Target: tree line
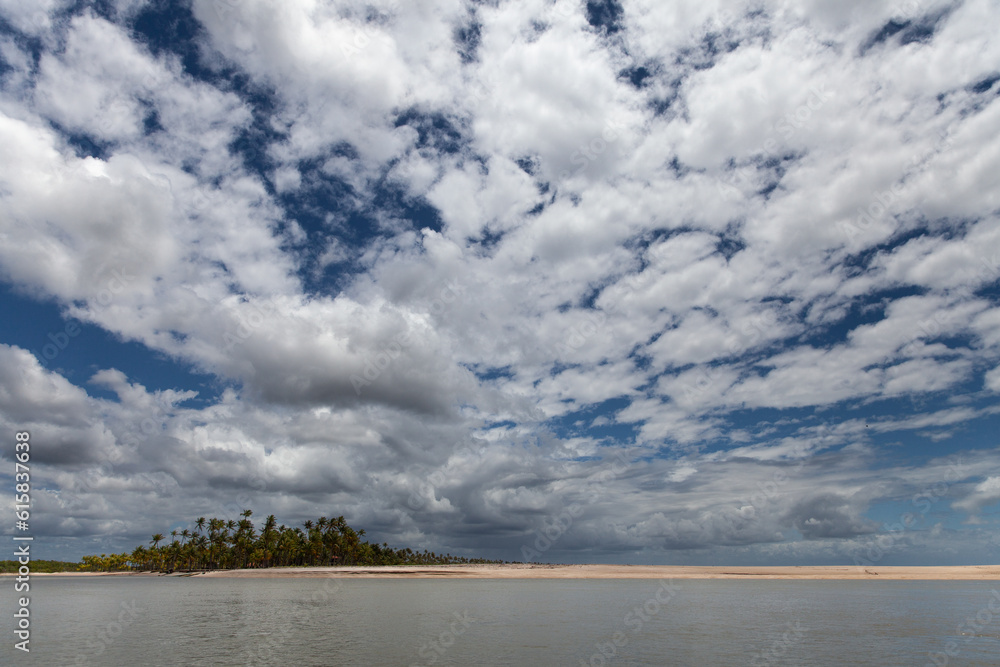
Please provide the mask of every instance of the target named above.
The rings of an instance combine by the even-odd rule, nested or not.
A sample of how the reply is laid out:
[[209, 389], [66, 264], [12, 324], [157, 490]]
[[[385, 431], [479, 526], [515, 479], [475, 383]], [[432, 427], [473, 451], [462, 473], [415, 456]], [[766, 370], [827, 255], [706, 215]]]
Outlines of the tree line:
[[364, 541], [365, 531], [352, 529], [342, 516], [331, 519], [324, 516], [315, 521], [306, 520], [301, 527], [292, 528], [277, 524], [275, 516], [269, 514], [258, 532], [251, 519], [252, 510], [243, 510], [241, 520], [232, 520], [197, 518], [194, 529], [172, 530], [169, 543], [161, 532], [153, 534], [148, 547], [141, 544], [130, 552], [84, 556], [79, 569], [85, 571], [179, 571], [306, 566], [366, 566], [389, 565], [472, 564], [491, 564], [504, 562], [434, 553], [392, 548], [386, 543], [378, 544]]
[[[61, 561], [32, 559], [29, 565], [31, 573], [48, 573], [71, 572], [78, 569], [80, 563]], [[0, 574], [17, 574], [22, 564], [15, 560], [0, 561]]]

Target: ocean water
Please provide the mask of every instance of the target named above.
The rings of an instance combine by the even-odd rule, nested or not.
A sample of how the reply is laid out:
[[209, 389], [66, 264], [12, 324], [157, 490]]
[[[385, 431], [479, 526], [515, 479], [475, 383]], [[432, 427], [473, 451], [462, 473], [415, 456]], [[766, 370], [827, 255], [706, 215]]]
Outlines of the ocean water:
[[252, 579], [152, 577], [33, 577], [30, 594], [31, 630], [30, 655], [14, 649], [16, 599], [11, 578], [0, 579], [3, 633], [0, 663], [50, 666], [231, 665], [335, 666], [340, 665], [455, 665], [568, 666], [589, 665], [768, 666], [773, 665], [844, 666], [1000, 665], [1000, 582], [806, 581], [679, 580], [672, 583], [654, 580], [494, 580]]

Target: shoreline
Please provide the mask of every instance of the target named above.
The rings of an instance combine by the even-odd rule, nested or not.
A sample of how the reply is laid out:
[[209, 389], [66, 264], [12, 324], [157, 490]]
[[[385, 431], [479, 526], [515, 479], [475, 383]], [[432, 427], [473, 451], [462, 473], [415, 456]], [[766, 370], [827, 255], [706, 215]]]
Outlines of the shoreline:
[[598, 565], [508, 564], [504, 565], [456, 565], [269, 568], [164, 573], [160, 572], [88, 572], [32, 573], [32, 576], [111, 577], [149, 577], [153, 576], [231, 578], [329, 578], [442, 579], [711, 579], [776, 580], [1000, 580], [1000, 565], [952, 566], [871, 566], [866, 568], [857, 566], [698, 566]]

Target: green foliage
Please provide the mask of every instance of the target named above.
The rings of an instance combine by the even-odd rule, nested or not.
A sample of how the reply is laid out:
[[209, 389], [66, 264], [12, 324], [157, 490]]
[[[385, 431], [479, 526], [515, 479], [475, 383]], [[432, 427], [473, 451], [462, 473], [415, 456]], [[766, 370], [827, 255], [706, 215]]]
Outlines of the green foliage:
[[85, 556], [77, 567], [84, 571], [181, 571], [248, 568], [330, 566], [424, 565], [437, 564], [487, 564], [504, 562], [415, 551], [408, 549], [393, 549], [385, 543], [381, 545], [361, 540], [366, 533], [363, 529], [356, 531], [347, 525], [343, 515], [331, 520], [322, 516], [316, 521], [306, 520], [301, 528], [288, 528], [283, 525], [278, 526], [274, 515], [268, 516], [258, 531], [250, 519], [253, 511], [245, 510], [240, 521], [198, 518], [194, 530], [172, 531], [172, 542], [160, 545], [165, 539], [162, 533], [153, 533], [148, 547], [141, 544], [129, 553]]
[[[31, 573], [44, 573], [75, 572], [79, 569], [80, 563], [46, 560], [31, 560], [28, 566], [30, 569]], [[21, 564], [17, 561], [11, 560], [0, 561], [0, 574], [12, 574], [17, 573]]]

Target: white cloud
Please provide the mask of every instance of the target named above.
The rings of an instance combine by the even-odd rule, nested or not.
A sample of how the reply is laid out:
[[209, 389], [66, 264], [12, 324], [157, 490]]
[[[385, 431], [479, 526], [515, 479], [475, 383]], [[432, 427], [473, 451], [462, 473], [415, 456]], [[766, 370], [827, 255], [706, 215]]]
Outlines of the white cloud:
[[971, 513], [978, 513], [982, 508], [1000, 501], [1000, 477], [996, 476], [990, 476], [975, 486], [973, 490], [964, 498], [958, 501], [953, 502], [953, 506], [958, 509]]
[[63, 9], [70, 4], [67, 0], [41, 0], [31, 3], [23, 3], [16, 0], [0, 0], [0, 14], [17, 29], [27, 34], [35, 36], [46, 32], [53, 27], [53, 14]]
[[985, 379], [985, 385], [987, 389], [996, 392], [1000, 392], [1000, 365], [987, 373]]
[[[224, 392], [193, 409], [189, 392], [147, 388], [117, 370], [92, 368], [91, 394], [14, 346], [0, 346], [5, 368], [30, 380], [0, 392], [0, 419], [38, 424], [58, 443], [47, 507], [69, 518], [49, 525], [55, 535], [135, 534], [137, 520], [114, 507], [140, 507], [167, 522], [153, 495], [171, 498], [170, 518], [226, 508], [228, 490], [238, 489], [258, 506], [299, 518], [330, 504], [385, 535], [439, 547], [510, 549], [546, 515], [581, 500], [587, 513], [559, 548], [570, 550], [601, 544], [611, 553], [697, 548], [747, 549], [743, 556], [846, 554], [873, 530], [867, 508], [906, 497], [940, 472], [938, 464], [870, 468], [890, 438], [930, 438], [936, 448], [968, 423], [995, 418], [981, 395], [960, 390], [983, 370], [985, 389], [1000, 392], [998, 314], [990, 288], [999, 276], [997, 87], [976, 92], [995, 69], [997, 8], [984, 0], [949, 7], [931, 39], [866, 45], [890, 17], [911, 8], [859, 2], [755, 3], [752, 16], [717, 2], [626, 2], [619, 33], [591, 30], [582, 3], [530, 0], [488, 5], [375, 2], [362, 13], [353, 3], [255, 0], [234, 4], [194, 1], [202, 71], [189, 71], [170, 49], [151, 52], [125, 24], [141, 3], [120, 2], [109, 18], [86, 12], [55, 20], [63, 5], [0, 6], [12, 28], [42, 38], [38, 66], [19, 40], [4, 38], [0, 142], [10, 150], [0, 169], [0, 267], [5, 280], [93, 326], [216, 377]], [[766, 503], [751, 500], [776, 472], [801, 461], [804, 466]], [[979, 511], [992, 495], [949, 486], [960, 510]], [[475, 23], [480, 38], [473, 52], [459, 53], [455, 28]], [[607, 467], [611, 450], [629, 453], [623, 469]], [[438, 220], [414, 218], [425, 203], [441, 216]], [[992, 476], [997, 462], [984, 453], [976, 461]], [[255, 160], [233, 144], [257, 141]], [[925, 1], [916, 14], [931, 14], [944, 4]]]

